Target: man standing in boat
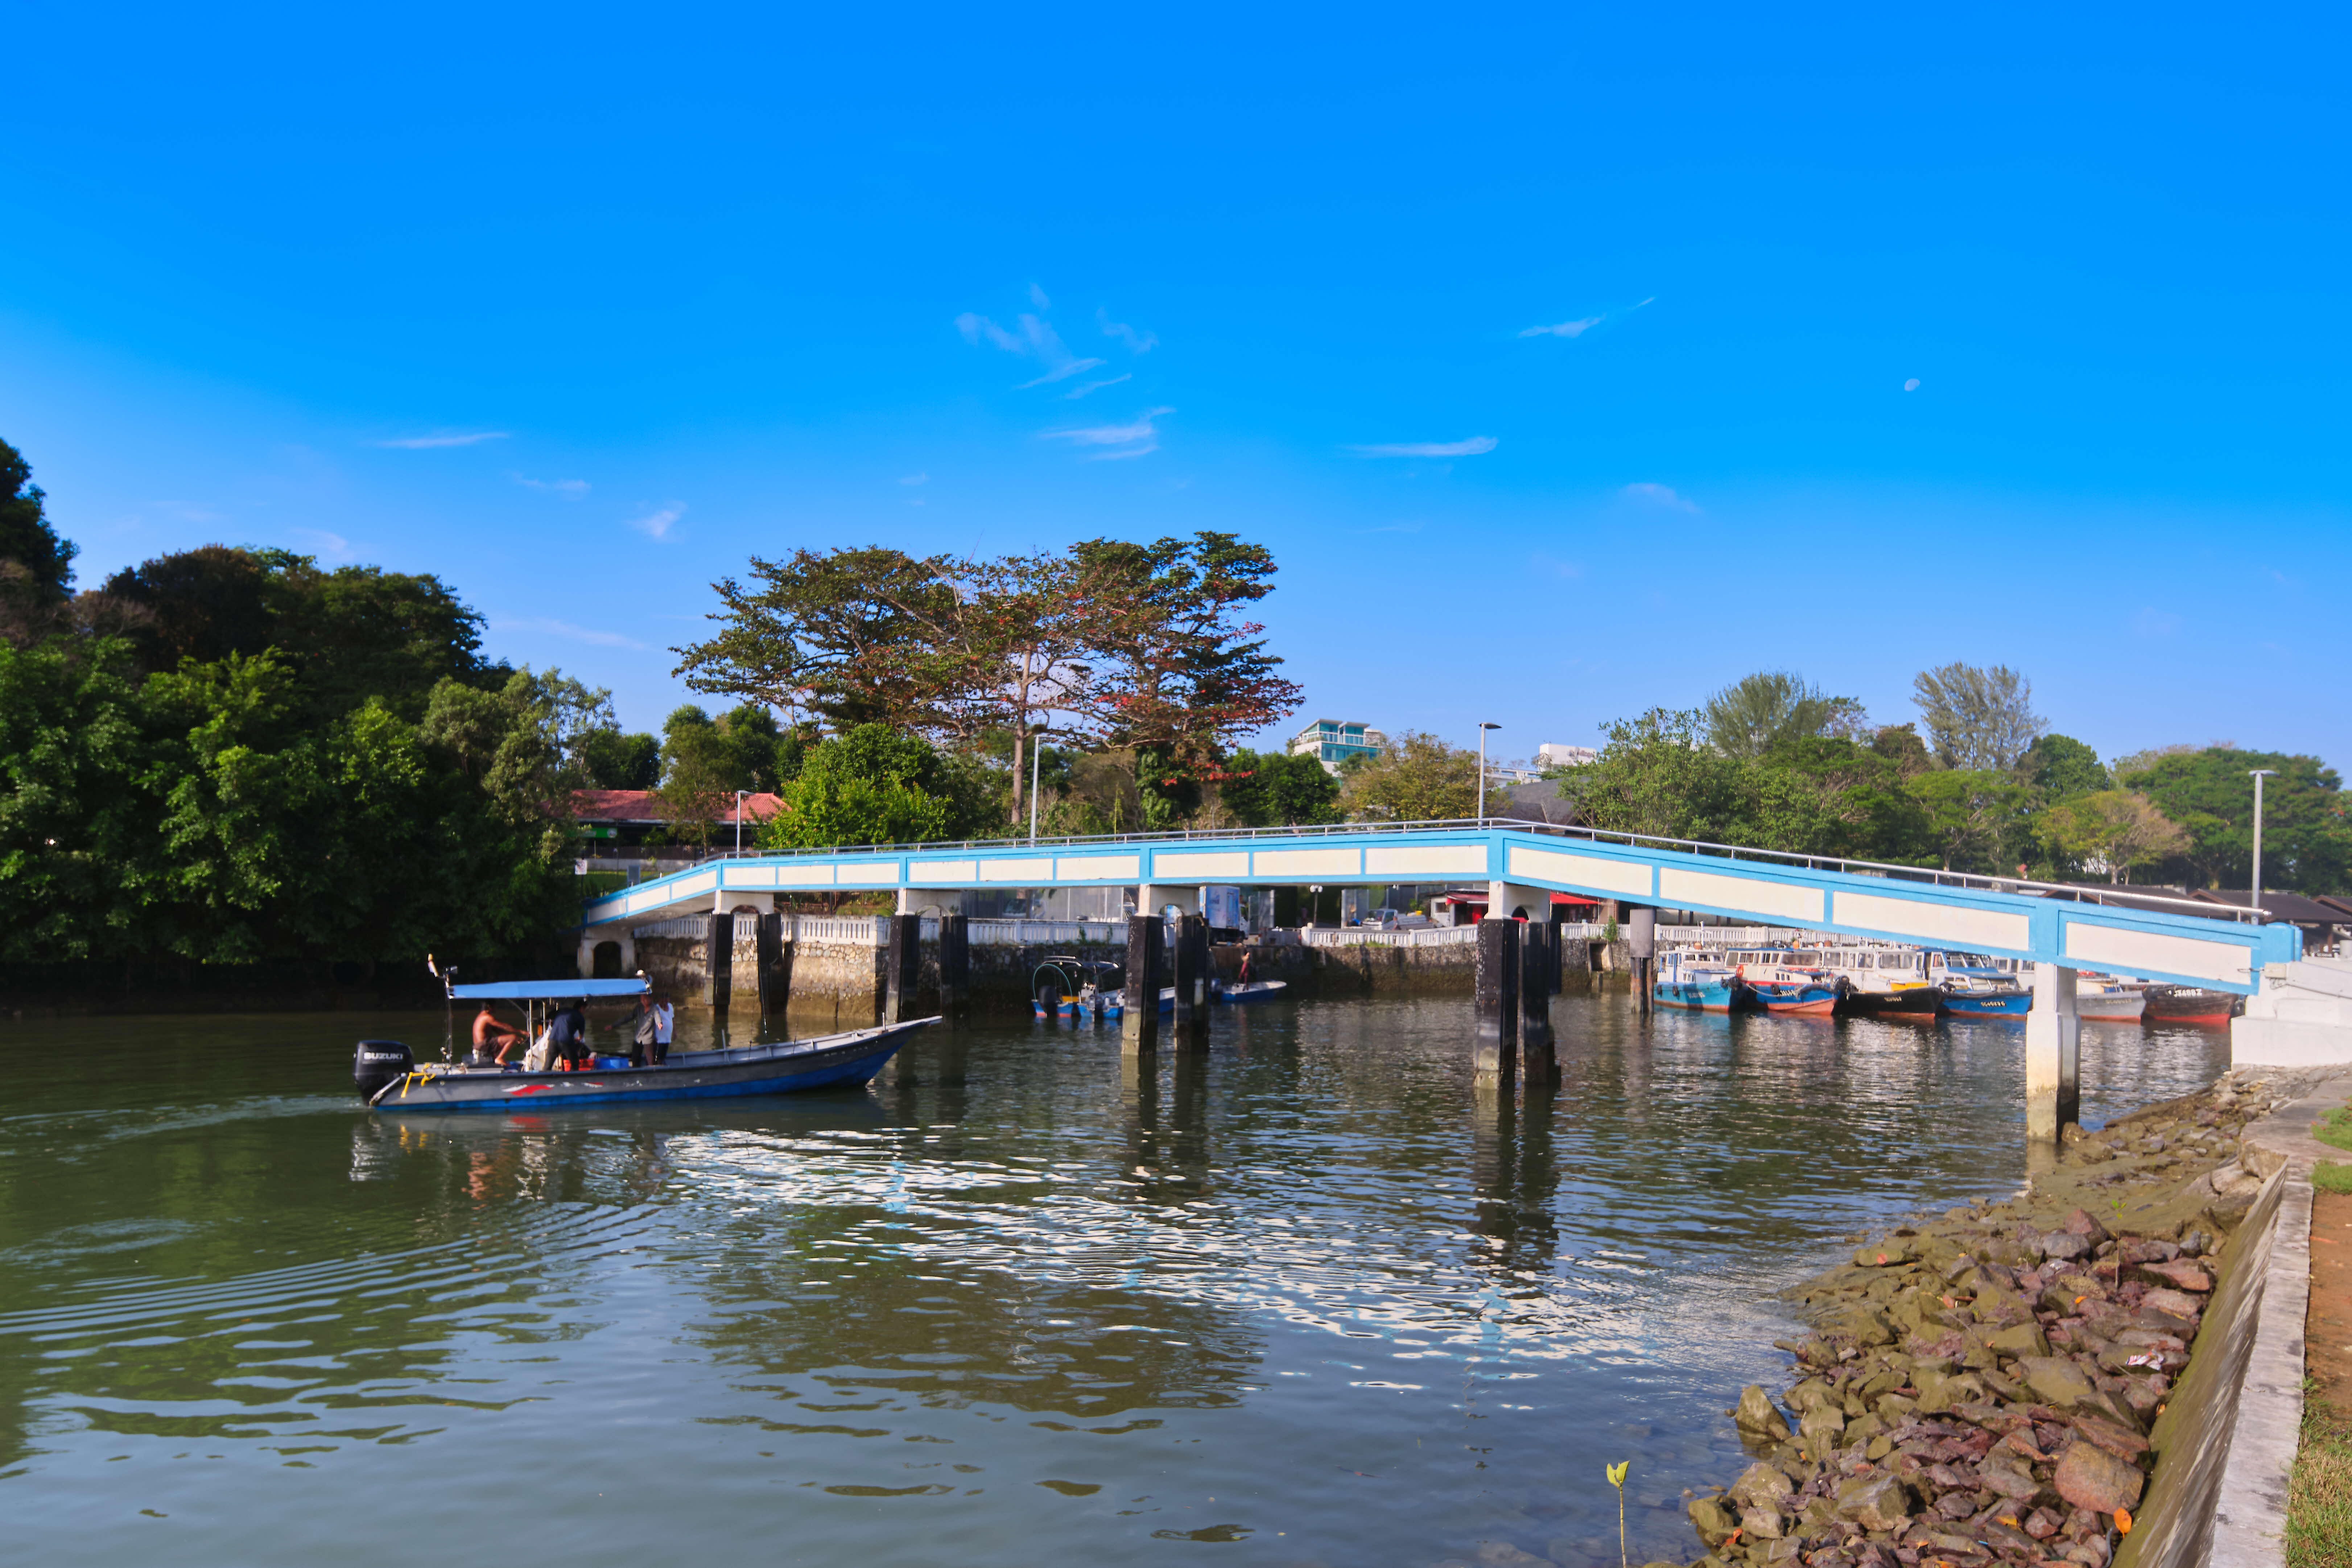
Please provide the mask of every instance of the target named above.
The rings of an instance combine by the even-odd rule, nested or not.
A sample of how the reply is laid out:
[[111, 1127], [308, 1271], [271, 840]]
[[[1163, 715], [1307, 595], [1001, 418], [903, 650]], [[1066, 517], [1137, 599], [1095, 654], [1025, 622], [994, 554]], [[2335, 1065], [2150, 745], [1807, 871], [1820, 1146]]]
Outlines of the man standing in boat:
[[587, 1022], [583, 1001], [574, 1000], [567, 1004], [550, 1022], [549, 1036], [552, 1055], [561, 1065], [551, 1064], [557, 1071], [577, 1070], [587, 1056]]

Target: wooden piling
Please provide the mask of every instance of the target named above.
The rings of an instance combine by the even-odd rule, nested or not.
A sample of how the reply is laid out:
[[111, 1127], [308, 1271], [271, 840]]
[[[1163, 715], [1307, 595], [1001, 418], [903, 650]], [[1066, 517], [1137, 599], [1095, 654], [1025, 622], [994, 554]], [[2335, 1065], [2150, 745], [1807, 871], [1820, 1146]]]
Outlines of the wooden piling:
[[1490, 916], [1479, 922], [1476, 935], [1474, 990], [1474, 1065], [1480, 1079], [1506, 1079], [1516, 1077], [1518, 1015], [1518, 979], [1524, 963], [1517, 923], [1503, 917]]
[[910, 913], [890, 915], [885, 969], [884, 1023], [890, 1024], [904, 1022], [916, 1016], [915, 1008], [919, 968], [921, 916]]
[[970, 1012], [970, 949], [967, 916], [959, 912], [940, 916], [938, 951], [941, 1013], [952, 1022], [961, 1022]]
[[1158, 991], [1162, 964], [1163, 929], [1161, 918], [1155, 912], [1141, 912], [1129, 917], [1121, 1034], [1123, 1049], [1129, 1052], [1156, 1052], [1159, 1034]]

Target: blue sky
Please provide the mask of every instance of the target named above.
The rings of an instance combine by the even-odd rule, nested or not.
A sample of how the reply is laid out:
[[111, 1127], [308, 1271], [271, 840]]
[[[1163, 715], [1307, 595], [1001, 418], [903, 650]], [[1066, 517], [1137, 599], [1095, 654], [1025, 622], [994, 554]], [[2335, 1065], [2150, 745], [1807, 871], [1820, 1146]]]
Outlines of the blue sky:
[[89, 584], [123, 563], [206, 542], [266, 543], [444, 574], [490, 617], [493, 652], [612, 686], [625, 722], [650, 727], [680, 698], [666, 648], [698, 635], [712, 578], [799, 544], [994, 552], [1220, 527], [1267, 542], [1283, 566], [1264, 617], [1318, 714], [1432, 730], [1465, 744], [1492, 718], [1512, 754], [1780, 666], [1905, 721], [1913, 672], [1953, 658], [2024, 668], [2049, 719], [2105, 753], [2220, 737], [2352, 763], [2347, 634], [2352, 242], [2338, 20], [2326, 13], [1684, 8], [891, 11], [107, 9], [46, 5], [13, 12], [0, 141], [0, 431], [30, 457]]

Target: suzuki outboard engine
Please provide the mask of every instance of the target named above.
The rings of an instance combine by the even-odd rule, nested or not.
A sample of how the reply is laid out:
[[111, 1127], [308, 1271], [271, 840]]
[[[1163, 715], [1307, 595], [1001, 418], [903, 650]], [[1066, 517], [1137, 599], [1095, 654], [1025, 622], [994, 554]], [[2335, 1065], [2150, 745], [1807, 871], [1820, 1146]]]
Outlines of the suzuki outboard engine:
[[363, 1100], [371, 1100], [387, 1085], [396, 1081], [414, 1068], [415, 1059], [405, 1044], [392, 1040], [361, 1040], [355, 1049], [353, 1079], [358, 1091]]

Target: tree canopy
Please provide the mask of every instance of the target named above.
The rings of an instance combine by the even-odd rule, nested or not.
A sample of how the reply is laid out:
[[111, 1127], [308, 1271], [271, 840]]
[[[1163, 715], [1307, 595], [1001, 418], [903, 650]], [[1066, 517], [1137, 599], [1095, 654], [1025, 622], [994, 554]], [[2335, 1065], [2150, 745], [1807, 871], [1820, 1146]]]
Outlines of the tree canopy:
[[2317, 758], [2216, 746], [2189, 751], [2169, 750], [2130, 759], [2118, 766], [2117, 785], [2140, 795], [2185, 833], [2189, 843], [2161, 862], [2166, 871], [2199, 885], [2246, 888], [2251, 883], [2253, 812], [2252, 769], [2271, 768], [2277, 775], [2265, 780], [2263, 826], [2263, 885], [2290, 890], [2329, 892], [2352, 888], [2352, 831], [2340, 776]]
[[2031, 708], [2031, 681], [2004, 665], [1983, 668], [1956, 662], [1916, 675], [1914, 684], [1915, 696], [1939, 765], [1951, 769], [2007, 771], [2014, 766], [2048, 726]]
[[1829, 734], [1853, 736], [1864, 728], [1863, 708], [1855, 699], [1831, 696], [1796, 675], [1783, 670], [1754, 673], [1712, 695], [1704, 709], [1706, 740], [1719, 752], [1730, 756], [1757, 757], [1789, 742]]

